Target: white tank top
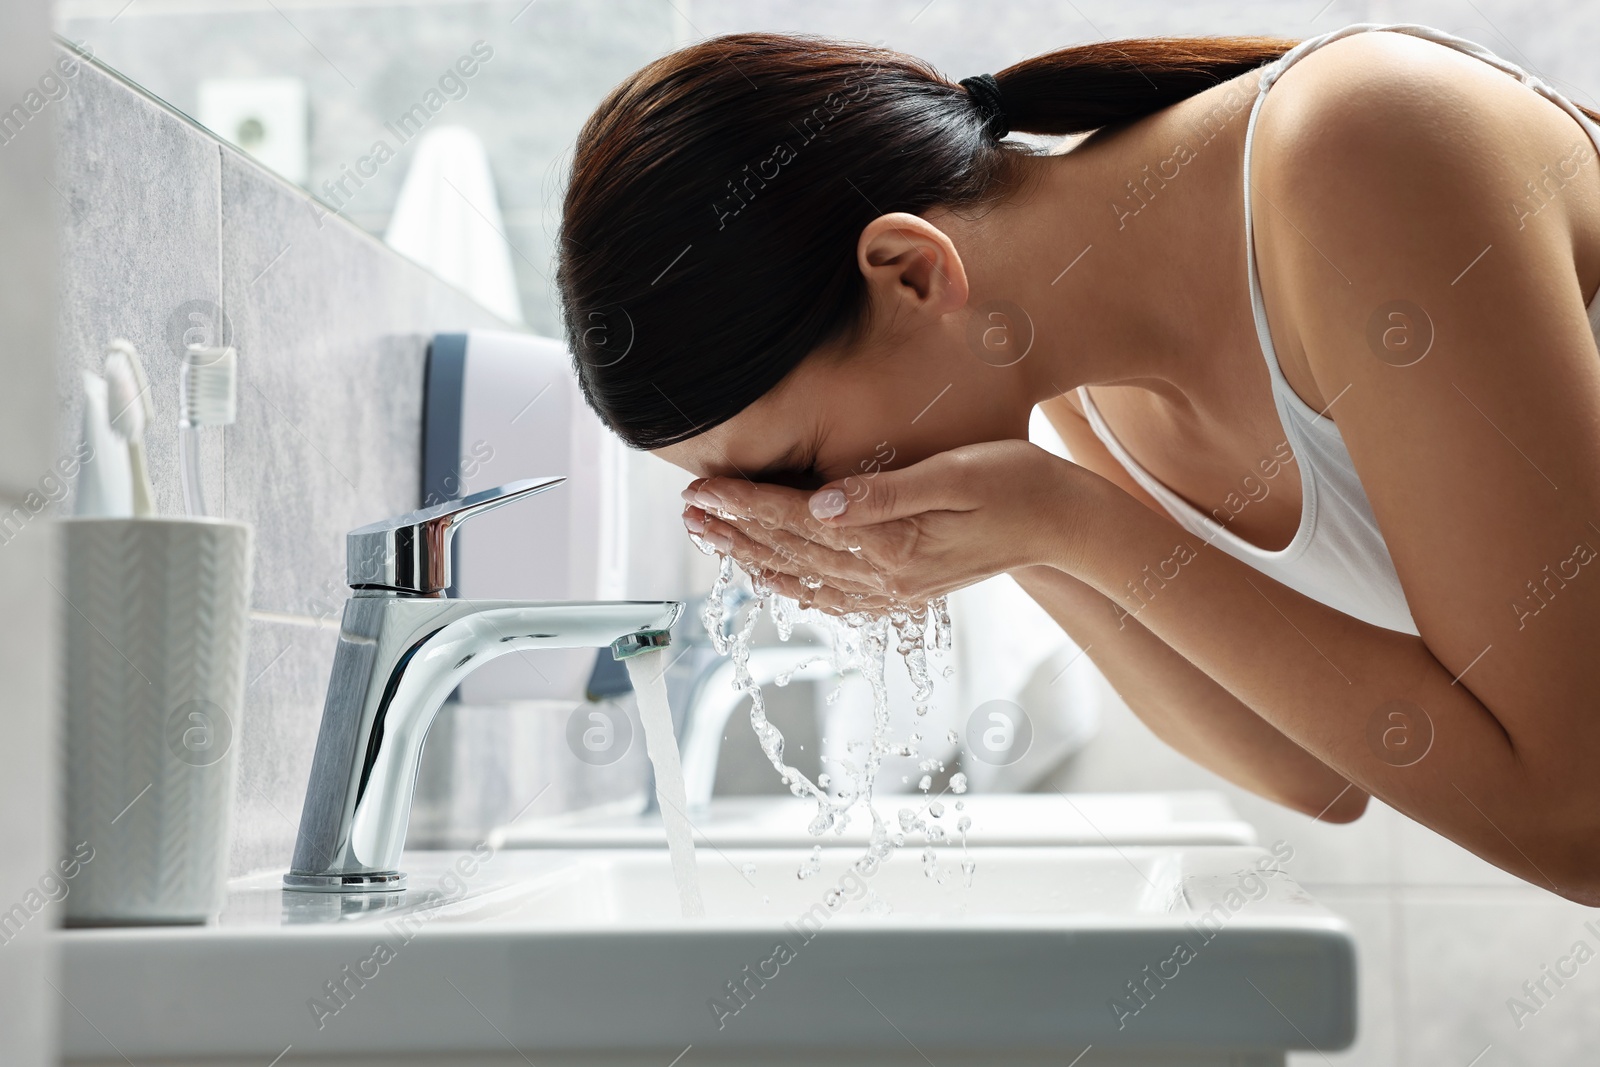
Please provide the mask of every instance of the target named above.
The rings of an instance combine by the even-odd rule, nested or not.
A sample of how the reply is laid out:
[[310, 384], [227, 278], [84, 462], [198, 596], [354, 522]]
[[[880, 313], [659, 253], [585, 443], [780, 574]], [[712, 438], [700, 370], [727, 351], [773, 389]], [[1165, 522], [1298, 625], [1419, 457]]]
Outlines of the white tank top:
[[[1250, 164], [1255, 121], [1266, 92], [1281, 73], [1312, 50], [1332, 40], [1368, 30], [1393, 30], [1444, 44], [1481, 59], [1514, 76], [1573, 115], [1600, 152], [1600, 127], [1544, 81], [1477, 44], [1433, 28], [1415, 24], [1356, 23], [1303, 41], [1262, 69], [1257, 97], [1249, 117], [1243, 151], [1243, 185], [1248, 280], [1256, 330], [1270, 373], [1275, 406], [1300, 473], [1303, 498], [1299, 527], [1289, 545], [1271, 552], [1245, 541], [1155, 479], [1121, 447], [1082, 386], [1077, 391], [1091, 429], [1129, 473], [1185, 529], [1296, 591], [1369, 623], [1414, 635], [1418, 633], [1394, 566], [1338, 426], [1305, 403], [1286, 382], [1272, 344], [1257, 276], [1250, 208]], [[1588, 318], [1596, 339], [1600, 343], [1600, 294], [1588, 306]]]

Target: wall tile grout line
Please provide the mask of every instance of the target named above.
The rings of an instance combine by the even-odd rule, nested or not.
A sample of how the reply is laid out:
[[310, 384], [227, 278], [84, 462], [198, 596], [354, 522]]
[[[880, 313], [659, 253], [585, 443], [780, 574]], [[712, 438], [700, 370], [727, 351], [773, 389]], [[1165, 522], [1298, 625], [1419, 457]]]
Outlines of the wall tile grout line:
[[[216, 172], [216, 281], [217, 303], [222, 321], [229, 321], [223, 263], [225, 235], [224, 231], [225, 217], [223, 206], [223, 170], [225, 163], [225, 147], [219, 142], [216, 146], [217, 163]], [[220, 501], [219, 514], [228, 517], [227, 481], [228, 447], [232, 426], [225, 426], [219, 435], [221, 456], [219, 497]], [[229, 332], [229, 336], [216, 338], [220, 342], [225, 341], [237, 344], [237, 339]]]

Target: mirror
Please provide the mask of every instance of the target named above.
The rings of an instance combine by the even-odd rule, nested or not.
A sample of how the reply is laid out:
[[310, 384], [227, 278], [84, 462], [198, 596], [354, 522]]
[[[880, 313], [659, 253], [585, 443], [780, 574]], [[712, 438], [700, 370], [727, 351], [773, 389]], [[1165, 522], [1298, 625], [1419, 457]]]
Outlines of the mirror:
[[[419, 261], [508, 320], [549, 336], [560, 335], [549, 283], [562, 177], [576, 131], [606, 90], [631, 71], [689, 38], [669, 4], [501, 1], [331, 4], [318, 0], [60, 0], [55, 11], [57, 33], [319, 200], [329, 210]], [[441, 243], [438, 232], [451, 231], [456, 239]]]

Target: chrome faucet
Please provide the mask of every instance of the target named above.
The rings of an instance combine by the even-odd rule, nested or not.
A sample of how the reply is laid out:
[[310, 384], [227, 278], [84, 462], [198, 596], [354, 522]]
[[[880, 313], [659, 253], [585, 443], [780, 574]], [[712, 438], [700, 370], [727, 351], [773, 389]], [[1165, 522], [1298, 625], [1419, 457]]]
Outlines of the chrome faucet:
[[618, 659], [665, 646], [682, 605], [675, 602], [524, 602], [449, 599], [451, 539], [457, 526], [474, 515], [561, 484], [565, 478], [549, 477], [515, 482], [351, 531], [347, 537], [347, 577], [354, 594], [347, 600], [291, 867], [283, 879], [286, 889], [323, 892], [390, 892], [405, 889], [405, 874], [399, 870], [418, 768], [427, 733], [443, 701], [472, 669], [503, 654], [541, 648], [609, 647]]

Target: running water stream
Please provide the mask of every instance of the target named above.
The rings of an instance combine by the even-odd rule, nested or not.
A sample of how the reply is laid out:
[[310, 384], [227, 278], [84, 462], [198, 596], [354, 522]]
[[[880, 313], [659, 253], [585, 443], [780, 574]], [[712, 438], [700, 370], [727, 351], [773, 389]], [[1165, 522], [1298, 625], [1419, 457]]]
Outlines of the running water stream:
[[695, 859], [692, 827], [686, 815], [687, 801], [678, 748], [668, 702], [662, 649], [655, 649], [625, 659], [644, 731], [647, 753], [653, 766], [659, 807], [662, 815], [683, 918], [697, 918], [705, 915]]

